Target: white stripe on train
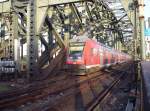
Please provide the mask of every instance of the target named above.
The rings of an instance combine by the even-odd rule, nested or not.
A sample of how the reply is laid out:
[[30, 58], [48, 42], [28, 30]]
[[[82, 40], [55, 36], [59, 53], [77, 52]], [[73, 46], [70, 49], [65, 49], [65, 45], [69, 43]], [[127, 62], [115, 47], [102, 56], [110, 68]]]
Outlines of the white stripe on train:
[[95, 65], [90, 65], [86, 66], [87, 70], [89, 68], [98, 67], [102, 67], [106, 66], [107, 67], [113, 64], [109, 64], [103, 65], [97, 64]]
[[[103, 65], [98, 64], [94, 65], [90, 65], [86, 66], [87, 70], [88, 68], [99, 67], [108, 67], [115, 64], [118, 62], [115, 63]], [[121, 61], [119, 62], [118, 63], [123, 63], [125, 61]]]

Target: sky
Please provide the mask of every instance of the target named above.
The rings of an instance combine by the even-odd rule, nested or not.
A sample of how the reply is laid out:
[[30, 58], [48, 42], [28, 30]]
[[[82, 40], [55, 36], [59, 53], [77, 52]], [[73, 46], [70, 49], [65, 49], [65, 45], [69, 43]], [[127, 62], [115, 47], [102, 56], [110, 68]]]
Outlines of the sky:
[[150, 0], [144, 0], [145, 4], [144, 11], [146, 21], [149, 16], [150, 18]]

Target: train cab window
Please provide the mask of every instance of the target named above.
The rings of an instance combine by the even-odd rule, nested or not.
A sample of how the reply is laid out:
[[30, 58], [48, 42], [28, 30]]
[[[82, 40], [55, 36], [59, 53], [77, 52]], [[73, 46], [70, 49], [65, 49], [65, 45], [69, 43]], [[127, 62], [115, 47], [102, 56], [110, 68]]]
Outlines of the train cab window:
[[71, 55], [69, 56], [82, 56], [82, 50], [75, 51], [77, 50], [71, 50], [69, 54]]
[[74, 60], [77, 60], [82, 59], [83, 50], [70, 50], [69, 55], [70, 58]]
[[71, 59], [79, 59], [80, 58], [81, 59], [83, 52], [84, 47], [84, 43], [80, 43], [76, 42], [77, 43], [71, 43], [69, 49], [69, 56], [73, 58]]

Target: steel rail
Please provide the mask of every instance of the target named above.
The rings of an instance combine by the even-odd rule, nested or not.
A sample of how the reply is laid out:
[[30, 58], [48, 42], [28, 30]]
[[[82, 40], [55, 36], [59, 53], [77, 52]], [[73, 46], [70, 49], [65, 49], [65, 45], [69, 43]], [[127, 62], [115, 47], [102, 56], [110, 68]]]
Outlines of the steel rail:
[[[84, 76], [80, 78], [82, 78], [82, 80], [76, 82], [75, 80], [73, 83], [73, 80], [69, 78], [67, 78], [71, 80], [67, 80], [69, 81], [67, 82], [72, 81], [72, 84], [68, 84], [70, 85], [66, 87], [61, 89], [60, 87], [59, 89], [52, 91], [48, 91], [50, 90], [50, 86], [53, 82], [57, 82], [55, 81], [54, 81], [47, 83], [48, 82], [44, 83], [40, 83], [33, 86], [29, 87], [25, 89], [16, 90], [12, 92], [10, 92], [7, 94], [0, 94], [0, 108], [2, 108], [15, 107], [25, 103], [29, 101], [37, 100], [41, 98], [45, 97], [49, 95], [60, 94], [58, 93], [63, 92], [67, 90], [80, 85], [81, 84], [83, 84], [95, 78], [97, 78], [101, 76], [102, 76], [102, 74], [98, 74], [100, 75], [96, 75], [91, 77], [87, 76], [89, 77]], [[59, 82], [65, 81], [65, 79], [61, 79]], [[44, 92], [48, 92], [47, 91], [49, 92], [45, 94]]]
[[86, 111], [93, 111], [95, 107], [103, 101], [106, 97], [107, 95], [108, 97], [110, 90], [111, 92], [113, 88], [120, 83], [121, 79], [124, 75], [126, 73], [124, 73], [121, 75], [114, 81], [113, 82], [106, 90], [103, 90], [105, 91], [100, 94], [99, 95], [94, 101], [93, 99], [93, 102], [88, 105], [86, 109], [88, 110]]

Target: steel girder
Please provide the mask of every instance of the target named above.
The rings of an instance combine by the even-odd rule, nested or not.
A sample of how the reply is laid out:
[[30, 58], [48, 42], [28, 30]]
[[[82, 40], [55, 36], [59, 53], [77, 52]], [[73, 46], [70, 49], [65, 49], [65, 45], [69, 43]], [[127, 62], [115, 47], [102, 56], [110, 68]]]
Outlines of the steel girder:
[[126, 11], [129, 18], [132, 24], [134, 24], [134, 11], [133, 11], [130, 9], [129, 8], [131, 4], [133, 1], [134, 0], [121, 0], [121, 2], [123, 6]]
[[33, 75], [35, 75], [35, 72], [37, 75], [39, 71], [38, 70], [37, 64], [38, 54], [38, 38], [35, 31], [36, 29], [36, 19], [35, 17], [37, 16], [35, 16], [37, 12], [36, 11], [36, 0], [32, 0], [30, 1], [29, 2], [27, 8], [27, 57], [28, 55], [27, 60], [27, 64], [28, 74], [28, 78]]
[[93, 1], [91, 0], [54, 0], [56, 1], [52, 0], [42, 0], [44, 1], [39, 0], [40, 7], [44, 7], [57, 5], [66, 4], [74, 3], [86, 1]]
[[1, 2], [0, 5], [0, 13], [9, 13], [11, 10], [11, 0], [9, 0], [7, 1]]

